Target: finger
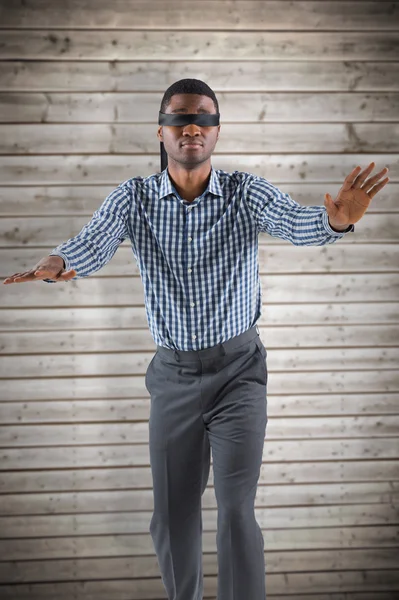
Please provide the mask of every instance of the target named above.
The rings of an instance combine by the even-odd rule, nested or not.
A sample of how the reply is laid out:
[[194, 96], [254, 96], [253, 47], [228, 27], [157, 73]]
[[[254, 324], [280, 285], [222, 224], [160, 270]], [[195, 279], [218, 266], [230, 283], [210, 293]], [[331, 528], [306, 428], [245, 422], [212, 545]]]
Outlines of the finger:
[[372, 198], [389, 182], [389, 178], [387, 178], [378, 184], [379, 185], [374, 186], [370, 192], [368, 192], [369, 197]]
[[20, 283], [33, 280], [34, 278], [33, 270], [29, 270], [29, 271], [12, 276], [12, 283]]
[[55, 276], [54, 270], [42, 269], [32, 269], [13, 279], [15, 283], [22, 283], [27, 281], [31, 281], [38, 280], [45, 278], [51, 278]]
[[3, 283], [12, 283], [14, 278], [19, 275], [20, 275], [20, 273], [16, 273], [12, 275], [7, 277], [7, 278], [3, 280]]
[[341, 189], [343, 191], [348, 191], [352, 186], [357, 177], [361, 170], [361, 166], [357, 166], [345, 179], [343, 185]]
[[20, 274], [15, 274], [11, 276], [10, 276], [3, 280], [3, 283], [14, 283], [15, 276], [16, 277]]
[[369, 166], [360, 173], [358, 175], [353, 185], [354, 188], [360, 188], [363, 183], [374, 168], [375, 167], [375, 163], [373, 162], [369, 164]]
[[380, 180], [383, 175], [386, 175], [389, 169], [385, 167], [384, 169], [383, 169], [377, 174], [371, 178], [368, 179], [363, 185], [361, 189], [363, 189], [367, 194], [369, 190]]

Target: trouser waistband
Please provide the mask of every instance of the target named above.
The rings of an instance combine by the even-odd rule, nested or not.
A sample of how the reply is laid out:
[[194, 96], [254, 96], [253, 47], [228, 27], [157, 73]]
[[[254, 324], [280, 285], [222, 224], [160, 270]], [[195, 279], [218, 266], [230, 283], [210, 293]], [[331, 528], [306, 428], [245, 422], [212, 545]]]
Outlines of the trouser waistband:
[[157, 352], [166, 359], [171, 359], [173, 355], [177, 362], [205, 360], [214, 358], [226, 355], [229, 352], [251, 341], [255, 338], [259, 336], [259, 329], [258, 325], [255, 325], [246, 331], [226, 341], [206, 349], [200, 350], [176, 350], [157, 345]]

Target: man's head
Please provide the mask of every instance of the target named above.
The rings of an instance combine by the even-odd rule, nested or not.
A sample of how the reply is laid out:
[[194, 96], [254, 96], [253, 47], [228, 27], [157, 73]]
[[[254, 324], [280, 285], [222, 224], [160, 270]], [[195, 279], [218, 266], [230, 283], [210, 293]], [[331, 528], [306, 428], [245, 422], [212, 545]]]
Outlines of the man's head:
[[[168, 162], [173, 161], [188, 169], [191, 169], [209, 160], [219, 137], [220, 126], [202, 126], [193, 123], [183, 126], [159, 126], [157, 136], [163, 144], [168, 157]], [[160, 112], [168, 114], [219, 114], [218, 102], [212, 89], [205, 83], [196, 79], [184, 79], [176, 82], [166, 90], [161, 105]], [[188, 146], [188, 142], [192, 142], [198, 145], [192, 147]]]

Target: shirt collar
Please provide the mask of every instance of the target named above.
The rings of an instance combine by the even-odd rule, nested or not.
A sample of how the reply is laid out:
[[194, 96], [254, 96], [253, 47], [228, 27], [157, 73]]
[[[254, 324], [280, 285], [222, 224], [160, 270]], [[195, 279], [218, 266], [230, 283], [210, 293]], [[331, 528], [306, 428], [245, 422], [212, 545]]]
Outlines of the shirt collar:
[[[168, 169], [167, 166], [161, 174], [159, 189], [159, 199], [160, 199], [172, 194], [175, 194], [179, 196], [169, 177]], [[211, 170], [211, 175], [209, 181], [208, 186], [201, 196], [203, 196], [208, 193], [211, 193], [217, 196], [223, 196], [221, 185], [216, 171], [212, 165]]]

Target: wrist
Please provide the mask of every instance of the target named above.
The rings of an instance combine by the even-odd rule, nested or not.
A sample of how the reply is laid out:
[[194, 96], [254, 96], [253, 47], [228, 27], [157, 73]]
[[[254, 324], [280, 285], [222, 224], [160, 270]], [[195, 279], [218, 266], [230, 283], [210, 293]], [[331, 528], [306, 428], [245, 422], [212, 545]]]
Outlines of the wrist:
[[329, 218], [328, 220], [329, 224], [332, 229], [337, 232], [342, 232], [346, 230], [350, 226], [349, 222], [347, 225], [342, 225], [334, 224]]

